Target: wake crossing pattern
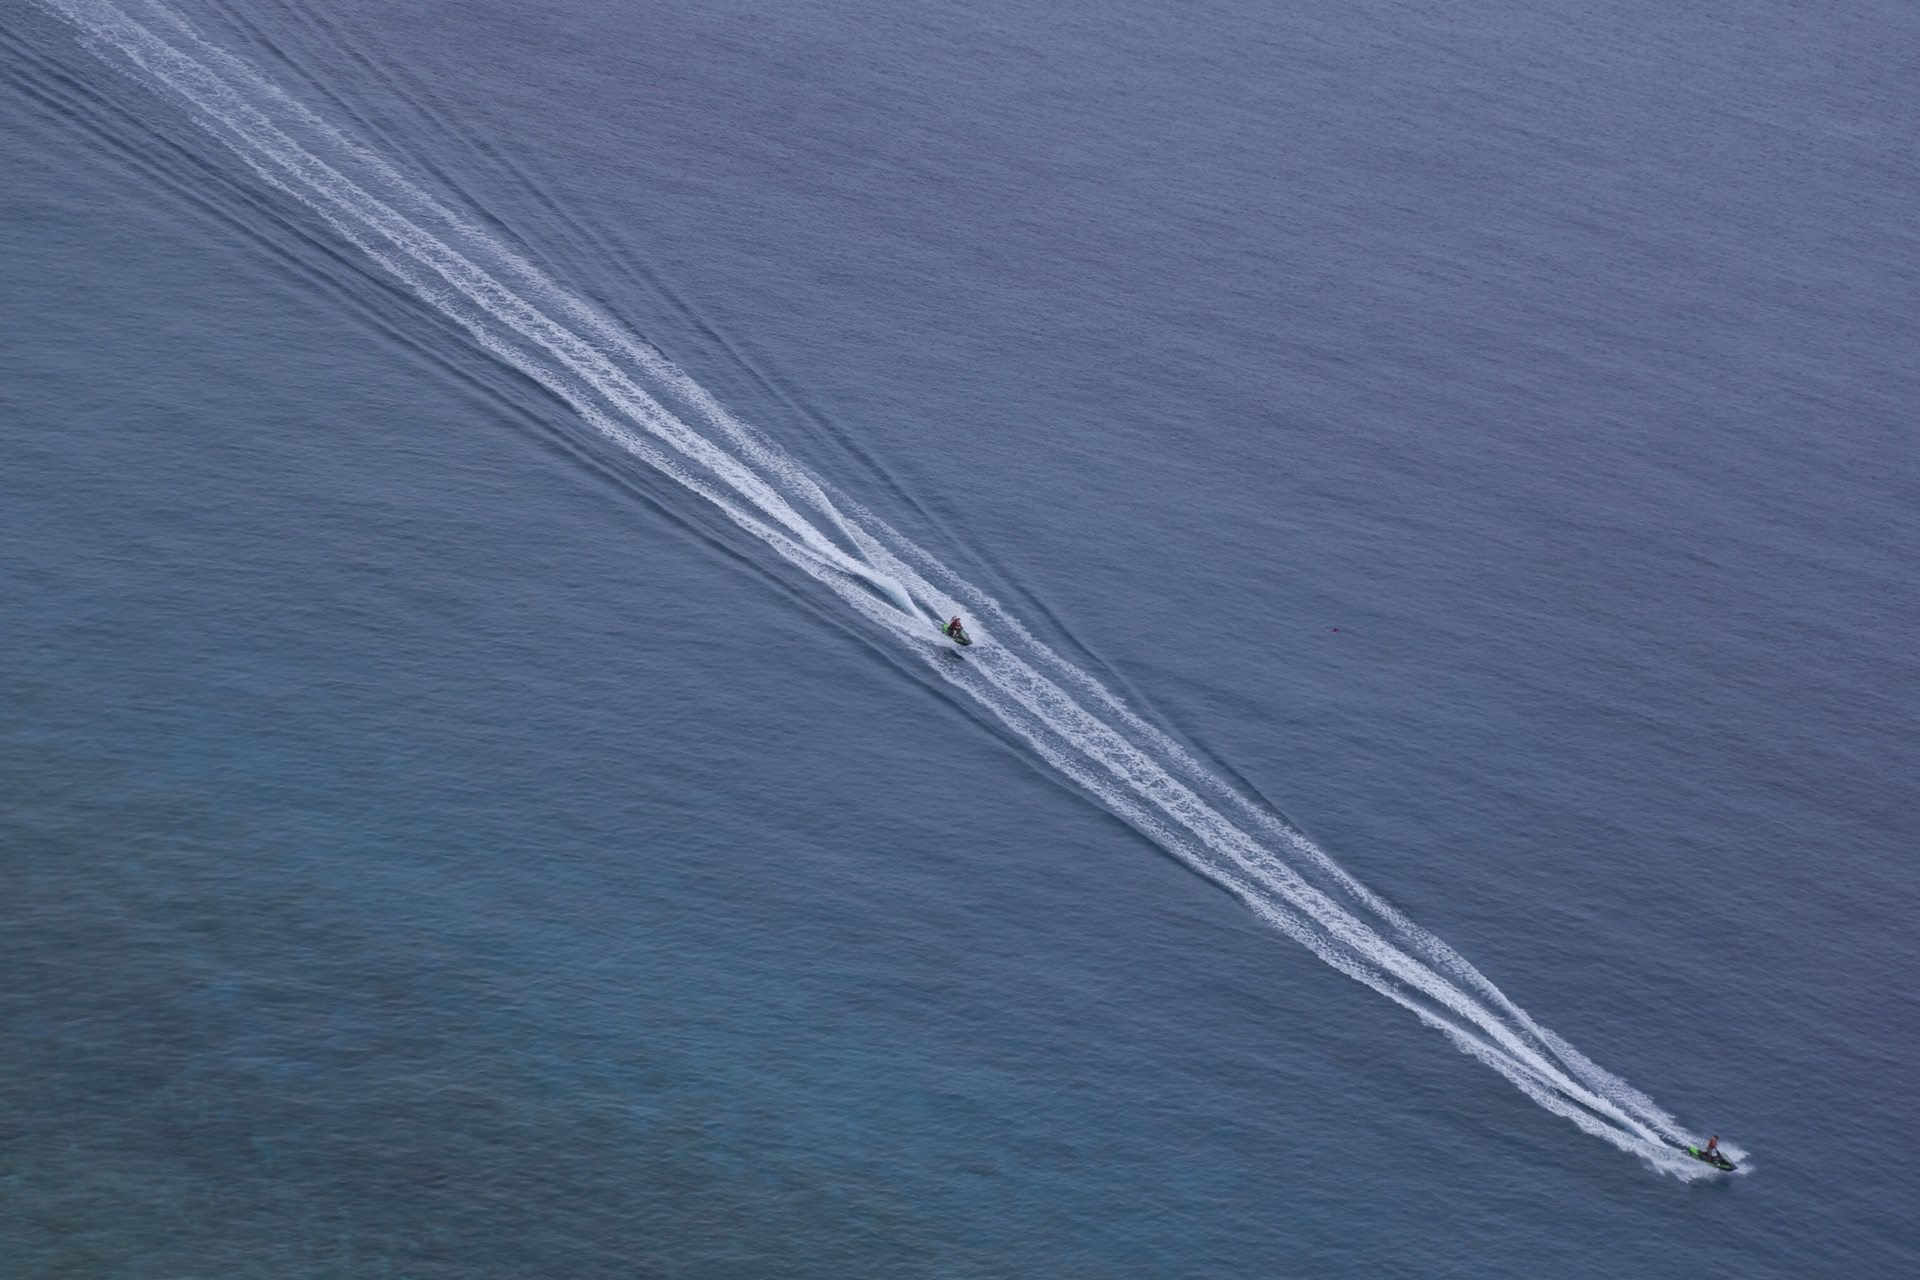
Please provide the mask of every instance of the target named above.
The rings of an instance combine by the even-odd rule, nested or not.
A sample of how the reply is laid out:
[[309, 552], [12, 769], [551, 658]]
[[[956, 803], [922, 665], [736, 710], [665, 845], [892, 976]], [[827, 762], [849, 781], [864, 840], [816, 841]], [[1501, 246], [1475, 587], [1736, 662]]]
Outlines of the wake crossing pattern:
[[[267, 183], [311, 208], [345, 239], [468, 332], [482, 348], [551, 390], [607, 439], [707, 501], [786, 563], [814, 580], [889, 641], [971, 697], [1051, 766], [1183, 863], [1232, 892], [1256, 915], [1342, 973], [1396, 1003], [1511, 1082], [1538, 1105], [1677, 1178], [1707, 1176], [1707, 1168], [1674, 1149], [1685, 1137], [1672, 1116], [1525, 1013], [1453, 949], [1369, 891], [1278, 814], [1246, 797], [1094, 679], [1033, 636], [1007, 609], [868, 511], [845, 498], [723, 407], [657, 351], [545, 275], [469, 217], [430, 196], [390, 163], [301, 105], [252, 66], [201, 38], [178, 14], [152, 0], [41, 0], [77, 28], [93, 53], [173, 98]], [[965, 613], [975, 641], [962, 660], [938, 632], [938, 618]]]

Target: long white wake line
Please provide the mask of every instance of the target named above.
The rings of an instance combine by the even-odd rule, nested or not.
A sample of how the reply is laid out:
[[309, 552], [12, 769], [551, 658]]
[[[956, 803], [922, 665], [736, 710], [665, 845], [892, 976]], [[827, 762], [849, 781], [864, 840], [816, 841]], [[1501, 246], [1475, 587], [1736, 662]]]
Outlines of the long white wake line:
[[[441, 205], [390, 164], [307, 109], [249, 65], [207, 42], [157, 0], [40, 0], [77, 27], [93, 52], [185, 103], [194, 118], [271, 185], [307, 205], [374, 261], [470, 333], [481, 347], [549, 389], [609, 440], [700, 496], [975, 699], [1042, 759], [1182, 862], [1233, 893], [1261, 918], [1335, 968], [1406, 1008], [1551, 1112], [1678, 1177], [1706, 1176], [1706, 1168], [1674, 1150], [1683, 1133], [1670, 1115], [1528, 1016], [1464, 958], [1367, 889], [1276, 814], [1242, 794], [1090, 676], [1039, 641], [1003, 606], [857, 504], [840, 497], [777, 446], [729, 413], [676, 366], [467, 218]], [[938, 636], [928, 613], [970, 613], [977, 641], [963, 660]]]

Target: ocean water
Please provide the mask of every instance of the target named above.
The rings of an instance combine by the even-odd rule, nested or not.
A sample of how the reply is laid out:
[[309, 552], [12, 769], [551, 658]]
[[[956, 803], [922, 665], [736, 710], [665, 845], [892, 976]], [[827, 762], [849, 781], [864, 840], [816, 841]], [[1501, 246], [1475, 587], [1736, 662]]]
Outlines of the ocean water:
[[[1910, 6], [1283, 5], [417, 4], [52, 0], [4, 9], [5, 380], [0, 381], [0, 1276], [1109, 1276], [1910, 1275], [1920, 1269], [1917, 598], [1920, 103]], [[1713, 1132], [1741, 1154], [1725, 1178], [1670, 1152]], [[962, 653], [933, 632], [954, 611], [978, 641]]]

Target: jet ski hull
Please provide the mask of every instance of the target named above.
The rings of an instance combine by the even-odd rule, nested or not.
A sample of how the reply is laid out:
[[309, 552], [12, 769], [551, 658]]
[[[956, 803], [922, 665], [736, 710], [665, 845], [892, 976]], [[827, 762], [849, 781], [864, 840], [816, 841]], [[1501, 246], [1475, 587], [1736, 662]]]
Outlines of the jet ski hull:
[[1732, 1172], [1738, 1168], [1735, 1164], [1716, 1151], [1710, 1152], [1690, 1145], [1683, 1148], [1685, 1152], [1697, 1160], [1723, 1171]]

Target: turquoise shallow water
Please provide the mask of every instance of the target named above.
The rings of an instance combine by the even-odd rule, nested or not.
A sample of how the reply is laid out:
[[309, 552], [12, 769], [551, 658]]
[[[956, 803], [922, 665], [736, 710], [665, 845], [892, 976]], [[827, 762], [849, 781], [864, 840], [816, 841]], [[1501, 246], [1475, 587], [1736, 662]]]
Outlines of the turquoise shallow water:
[[1751, 1152], [1745, 1177], [1683, 1184], [1551, 1115], [1411, 1016], [1330, 968], [1103, 808], [1002, 722], [688, 491], [623, 453], [154, 92], [34, 7], [7, 11], [5, 458], [0, 474], [5, 886], [0, 1230], [14, 1275], [1336, 1275], [1671, 1274], [1703, 1255], [1751, 1275], [1904, 1275], [1915, 1265], [1914, 976], [1914, 321], [1912, 15], [1893, 5], [1815, 23], [1789, 9], [1590, 13], [1488, 3], [1441, 15], [1410, 7], [1131, 9], [497, 6], [182, 7], [197, 28], [662, 350], [738, 415], [975, 584], [1462, 953], [1531, 1014], [1679, 1118]]

